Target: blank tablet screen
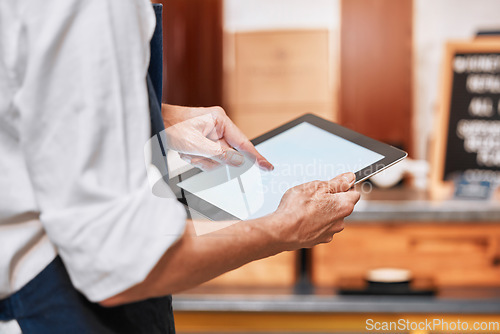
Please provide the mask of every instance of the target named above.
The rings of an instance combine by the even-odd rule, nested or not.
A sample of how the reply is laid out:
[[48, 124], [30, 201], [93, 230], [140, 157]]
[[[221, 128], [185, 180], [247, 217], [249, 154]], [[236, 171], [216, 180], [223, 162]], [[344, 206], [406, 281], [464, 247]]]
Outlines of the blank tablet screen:
[[261, 170], [252, 160], [247, 159], [242, 167], [232, 167], [224, 166], [211, 171], [197, 174], [179, 183], [178, 186], [199, 198], [217, 207], [242, 220], [258, 218], [271, 213], [276, 210], [285, 191], [296, 185], [315, 180], [327, 180], [345, 172], [356, 172], [383, 159], [383, 155], [351, 142], [306, 122], [303, 122], [257, 145], [256, 149], [276, 167], [270, 172]]

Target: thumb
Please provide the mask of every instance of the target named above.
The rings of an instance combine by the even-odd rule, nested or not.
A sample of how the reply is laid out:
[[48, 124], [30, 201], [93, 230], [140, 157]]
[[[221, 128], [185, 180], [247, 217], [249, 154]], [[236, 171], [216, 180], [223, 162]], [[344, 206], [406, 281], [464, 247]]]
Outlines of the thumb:
[[345, 192], [349, 190], [354, 184], [356, 179], [356, 177], [354, 173], [349, 172], [340, 175], [328, 181], [327, 182], [329, 190], [332, 193]]

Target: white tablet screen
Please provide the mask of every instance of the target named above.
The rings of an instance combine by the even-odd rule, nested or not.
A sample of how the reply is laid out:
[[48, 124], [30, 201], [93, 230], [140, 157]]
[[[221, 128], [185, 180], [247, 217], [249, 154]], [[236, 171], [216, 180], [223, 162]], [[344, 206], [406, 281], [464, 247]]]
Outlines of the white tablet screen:
[[257, 218], [274, 212], [277, 208], [282, 196], [286, 190], [296, 185], [315, 180], [327, 180], [345, 172], [356, 172], [384, 158], [384, 156], [353, 143], [308, 123], [304, 122], [257, 145], [256, 149], [276, 167], [272, 172], [262, 171], [256, 164], [248, 166], [254, 162], [247, 160], [244, 167], [222, 167], [212, 171], [197, 174], [177, 185], [200, 198], [242, 220]]

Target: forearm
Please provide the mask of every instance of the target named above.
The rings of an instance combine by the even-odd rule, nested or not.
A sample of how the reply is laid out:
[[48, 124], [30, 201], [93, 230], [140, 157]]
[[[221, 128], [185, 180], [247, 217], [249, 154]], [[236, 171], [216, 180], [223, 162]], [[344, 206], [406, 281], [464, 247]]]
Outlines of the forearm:
[[188, 222], [186, 231], [179, 241], [168, 250], [143, 282], [121, 293], [102, 302], [101, 305], [112, 306], [148, 298], [161, 296], [182, 291], [200, 284], [252, 261], [274, 255], [288, 248], [283, 242], [278, 242], [278, 237], [273, 235], [273, 224], [279, 224], [277, 215], [271, 215], [260, 219], [236, 223], [222, 230], [201, 236], [196, 236], [191, 222]]
[[282, 251], [314, 246], [319, 243], [330, 242], [334, 234], [340, 232], [344, 227], [343, 219], [352, 213], [355, 204], [361, 196], [357, 191], [348, 191], [354, 184], [356, 176], [352, 173], [346, 173], [328, 181], [315, 181], [291, 188], [284, 195], [275, 213], [256, 220], [239, 222], [223, 229], [203, 236], [196, 236], [190, 221], [187, 229], [179, 241], [169, 248], [144, 281], [122, 293], [101, 302], [102, 306], [111, 306], [174, 293], [190, 288], [249, 262], [276, 254]]

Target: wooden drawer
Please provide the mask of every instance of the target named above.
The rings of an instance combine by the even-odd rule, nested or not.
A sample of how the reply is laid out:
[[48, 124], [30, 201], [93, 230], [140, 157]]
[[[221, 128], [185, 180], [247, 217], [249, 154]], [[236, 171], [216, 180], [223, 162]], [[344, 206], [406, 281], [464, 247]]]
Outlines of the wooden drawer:
[[380, 267], [393, 267], [409, 269], [416, 278], [430, 278], [438, 286], [466, 286], [470, 285], [489, 286], [500, 286], [500, 224], [460, 224], [446, 223], [440, 224], [418, 223], [399, 225], [386, 223], [374, 225], [362, 224], [351, 225], [347, 224], [346, 230], [335, 236], [332, 243], [318, 246], [313, 249], [313, 264], [312, 268], [313, 282], [319, 286], [336, 286], [341, 279], [363, 277], [368, 270]]

